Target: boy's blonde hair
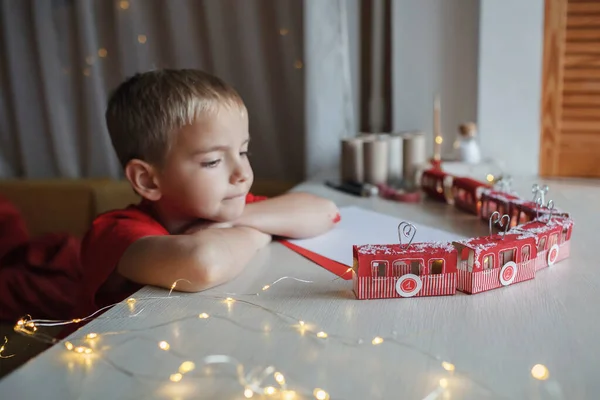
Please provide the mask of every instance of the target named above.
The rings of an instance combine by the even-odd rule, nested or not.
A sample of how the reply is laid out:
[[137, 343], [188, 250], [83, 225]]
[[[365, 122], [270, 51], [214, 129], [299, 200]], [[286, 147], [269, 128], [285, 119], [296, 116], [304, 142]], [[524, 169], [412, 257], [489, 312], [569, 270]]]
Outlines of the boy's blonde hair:
[[173, 133], [186, 125], [191, 124], [201, 116], [215, 112], [221, 107], [238, 107], [245, 113], [245, 106], [240, 96], [233, 88], [217, 77], [201, 71], [189, 69], [175, 70], [164, 69], [137, 74], [122, 83], [110, 97], [105, 117], [112, 144], [124, 169], [131, 159], [139, 159], [158, 166], [162, 165], [170, 144]]

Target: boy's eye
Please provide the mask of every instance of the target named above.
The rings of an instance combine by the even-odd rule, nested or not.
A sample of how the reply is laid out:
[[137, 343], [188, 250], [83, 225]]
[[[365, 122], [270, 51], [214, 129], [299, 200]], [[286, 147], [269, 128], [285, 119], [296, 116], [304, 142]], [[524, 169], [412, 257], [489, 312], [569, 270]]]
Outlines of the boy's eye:
[[244, 157], [246, 157], [250, 155], [250, 152], [248, 151], [244, 151], [240, 152], [240, 155]]
[[203, 167], [209, 168], [213, 168], [217, 166], [220, 162], [221, 160], [219, 159], [217, 160], [215, 160], [207, 162], [202, 162], [201, 165]]

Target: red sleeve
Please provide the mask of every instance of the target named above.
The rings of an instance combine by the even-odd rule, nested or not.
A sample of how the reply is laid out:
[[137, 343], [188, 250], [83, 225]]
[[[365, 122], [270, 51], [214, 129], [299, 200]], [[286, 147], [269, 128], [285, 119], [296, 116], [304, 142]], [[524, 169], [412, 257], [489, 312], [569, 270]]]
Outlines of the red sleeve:
[[95, 305], [97, 295], [103, 285], [115, 270], [120, 259], [129, 246], [139, 239], [147, 236], [168, 235], [168, 231], [141, 206], [131, 206], [124, 210], [112, 211], [98, 216], [93, 223], [91, 228], [83, 239], [81, 250], [81, 257], [83, 269], [84, 284], [86, 288], [86, 295]]
[[258, 196], [251, 194], [253, 193], [248, 193], [246, 196], [246, 204], [252, 203], [265, 200], [269, 198], [265, 196]]

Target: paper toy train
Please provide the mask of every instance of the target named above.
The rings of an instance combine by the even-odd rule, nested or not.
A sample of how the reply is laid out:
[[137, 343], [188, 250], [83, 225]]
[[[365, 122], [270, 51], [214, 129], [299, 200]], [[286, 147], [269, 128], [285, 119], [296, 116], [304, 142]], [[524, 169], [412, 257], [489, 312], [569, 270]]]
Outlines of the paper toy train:
[[544, 197], [549, 188], [534, 185], [532, 189], [534, 196], [532, 201], [525, 200], [510, 191], [505, 181], [493, 188], [489, 185], [469, 178], [456, 178], [438, 169], [423, 172], [421, 183], [423, 190], [431, 197], [454, 205], [459, 209], [479, 216], [489, 222], [489, 235], [452, 242], [412, 243], [415, 232], [414, 225], [404, 222], [398, 226], [399, 243], [393, 244], [353, 246], [353, 288], [357, 299], [373, 299], [453, 295], [458, 291], [474, 294], [533, 279], [538, 271], [553, 265], [569, 256], [573, 221], [568, 214], [555, 209], [551, 200], [544, 206]]

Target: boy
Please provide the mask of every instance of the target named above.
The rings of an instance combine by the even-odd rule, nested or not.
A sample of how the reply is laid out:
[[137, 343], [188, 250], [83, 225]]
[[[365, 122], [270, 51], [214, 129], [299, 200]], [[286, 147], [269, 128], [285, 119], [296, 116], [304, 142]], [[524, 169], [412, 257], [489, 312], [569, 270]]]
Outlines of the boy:
[[89, 311], [120, 301], [145, 284], [168, 288], [178, 279], [177, 290], [191, 292], [204, 290], [231, 280], [239, 273], [259, 249], [268, 244], [273, 236], [296, 238], [310, 237], [329, 231], [339, 219], [338, 209], [331, 201], [304, 193], [291, 193], [270, 199], [258, 198], [248, 192], [254, 180], [248, 157], [249, 134], [247, 109], [236, 91], [218, 78], [197, 70], [159, 70], [136, 75], [119, 86], [109, 100], [106, 119], [112, 143], [132, 188], [142, 197], [142, 201], [123, 210], [112, 211], [99, 216], [83, 240], [81, 257], [84, 269], [84, 293], [89, 299], [85, 308]]

